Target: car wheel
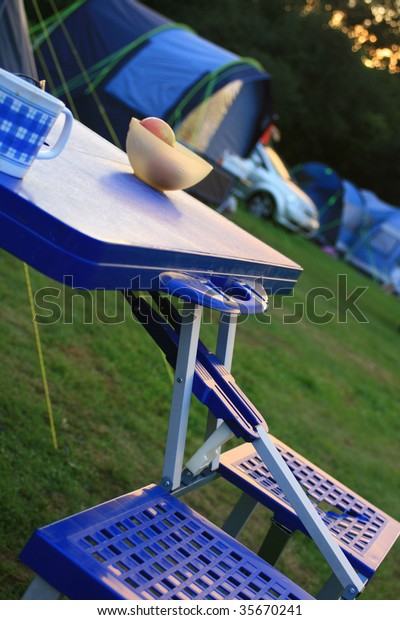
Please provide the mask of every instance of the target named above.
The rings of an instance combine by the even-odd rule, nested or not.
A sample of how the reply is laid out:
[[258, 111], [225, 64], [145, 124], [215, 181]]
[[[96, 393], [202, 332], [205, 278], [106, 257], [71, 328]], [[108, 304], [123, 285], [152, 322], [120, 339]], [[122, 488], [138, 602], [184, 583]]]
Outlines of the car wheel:
[[268, 219], [273, 217], [275, 210], [275, 203], [274, 199], [272, 195], [266, 192], [260, 192], [253, 195], [247, 202], [247, 206], [248, 210], [256, 216], [260, 218]]

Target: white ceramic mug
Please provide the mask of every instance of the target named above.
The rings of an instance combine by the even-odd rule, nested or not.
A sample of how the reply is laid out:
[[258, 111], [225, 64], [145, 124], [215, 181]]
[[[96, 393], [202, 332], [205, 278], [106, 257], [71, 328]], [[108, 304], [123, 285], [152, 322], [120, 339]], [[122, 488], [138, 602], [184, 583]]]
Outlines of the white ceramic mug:
[[[50, 159], [56, 157], [63, 149], [69, 137], [73, 122], [73, 116], [62, 101], [43, 91], [39, 88], [17, 76], [0, 68], [0, 171], [15, 177], [22, 178], [26, 173], [35, 159]], [[50, 149], [42, 149], [43, 143], [60, 113], [65, 116], [64, 124], [56, 144]]]

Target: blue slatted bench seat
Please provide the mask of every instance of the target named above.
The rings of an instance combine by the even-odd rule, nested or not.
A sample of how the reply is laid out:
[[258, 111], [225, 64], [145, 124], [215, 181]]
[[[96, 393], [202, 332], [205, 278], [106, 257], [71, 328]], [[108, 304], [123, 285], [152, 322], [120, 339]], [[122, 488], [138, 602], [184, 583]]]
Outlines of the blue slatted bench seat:
[[133, 599], [183, 600], [187, 599], [216, 600], [224, 599], [289, 600], [312, 599], [312, 597], [277, 570], [159, 486], [150, 485], [37, 530], [21, 553], [21, 559], [36, 572], [39, 577], [68, 598], [92, 600]]
[[[371, 578], [399, 536], [400, 530], [400, 523], [361, 497], [277, 439], [271, 436], [271, 438], [291, 470], [312, 501], [316, 504], [317, 510], [353, 566], [366, 580]], [[283, 526], [289, 533], [299, 530], [306, 534], [307, 532], [278, 485], [252, 446], [248, 443], [221, 454], [219, 469], [221, 475], [243, 491], [249, 496], [273, 512], [275, 522]]]

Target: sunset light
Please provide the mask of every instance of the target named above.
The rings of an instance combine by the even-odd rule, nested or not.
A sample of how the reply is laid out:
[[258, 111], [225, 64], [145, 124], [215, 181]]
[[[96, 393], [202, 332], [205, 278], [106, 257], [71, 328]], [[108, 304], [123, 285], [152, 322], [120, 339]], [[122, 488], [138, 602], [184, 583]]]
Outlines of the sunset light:
[[[302, 13], [306, 15], [322, 8], [330, 13], [329, 26], [346, 34], [352, 41], [352, 51], [357, 52], [362, 52], [361, 60], [367, 68], [385, 70], [392, 74], [400, 73], [400, 48], [396, 41], [400, 34], [400, 0], [356, 0], [334, 1], [325, 3], [320, 0], [306, 0]], [[356, 21], [362, 4], [366, 5], [365, 9], [369, 10], [370, 16], [359, 23]]]

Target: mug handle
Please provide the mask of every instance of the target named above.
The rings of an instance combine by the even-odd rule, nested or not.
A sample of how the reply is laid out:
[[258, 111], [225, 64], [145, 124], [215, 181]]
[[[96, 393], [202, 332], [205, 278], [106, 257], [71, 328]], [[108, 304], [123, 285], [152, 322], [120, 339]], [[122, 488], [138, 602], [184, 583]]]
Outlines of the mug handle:
[[65, 146], [71, 132], [73, 121], [73, 116], [69, 109], [63, 108], [60, 112], [65, 115], [64, 124], [60, 135], [56, 143], [51, 150], [47, 150], [39, 151], [36, 157], [38, 159], [51, 159], [59, 155]]

